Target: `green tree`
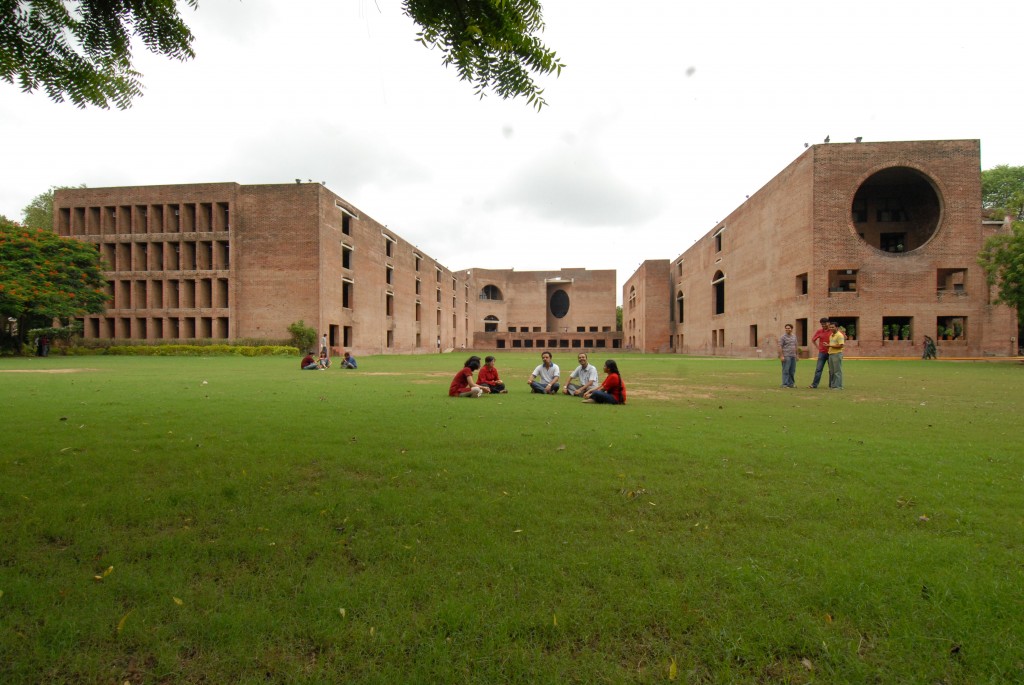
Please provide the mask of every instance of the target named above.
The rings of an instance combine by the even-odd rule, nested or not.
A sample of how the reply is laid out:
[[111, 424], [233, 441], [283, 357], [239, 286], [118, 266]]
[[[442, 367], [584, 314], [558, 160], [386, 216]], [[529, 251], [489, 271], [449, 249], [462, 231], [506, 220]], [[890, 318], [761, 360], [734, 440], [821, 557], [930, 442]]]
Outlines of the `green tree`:
[[[121, 109], [127, 108], [142, 91], [141, 74], [132, 67], [131, 37], [138, 37], [150, 52], [181, 60], [195, 57], [192, 48], [193, 35], [182, 20], [175, 0], [0, 0], [0, 77], [29, 93], [42, 88], [53, 101], [64, 102], [66, 98], [80, 108], [90, 104], [108, 109], [111, 104]], [[196, 8], [199, 0], [185, 0], [187, 5]]]
[[305, 351], [315, 349], [317, 338], [317, 333], [316, 329], [305, 325], [304, 320], [300, 320], [289, 325], [287, 329], [290, 335], [292, 345], [299, 349], [300, 354], [305, 354]]
[[[70, 188], [75, 186], [51, 186], [49, 190], [34, 197], [31, 201], [22, 211], [23, 224], [30, 228], [53, 231], [53, 212], [54, 192], [61, 189]], [[83, 183], [79, 188], [86, 188]]]
[[[79, 107], [90, 105], [127, 109], [142, 92], [141, 74], [133, 68], [131, 45], [134, 36], [151, 52], [184, 61], [194, 57], [192, 33], [182, 19], [175, 0], [0, 0], [0, 78], [30, 93], [42, 88], [53, 101], [69, 101]], [[531, 74], [559, 73], [563, 65], [536, 35], [543, 31], [540, 0], [402, 0], [403, 11], [422, 28], [417, 37], [425, 46], [441, 50], [444, 65], [454, 65], [460, 79], [470, 82], [481, 97], [489, 88], [504, 98], [522, 96], [539, 109], [545, 104], [541, 90], [533, 81]], [[198, 0], [182, 0], [187, 6], [198, 9]]]
[[993, 168], [982, 172], [982, 202], [984, 208], [1000, 212], [1010, 216], [1015, 221], [1024, 221], [1024, 166], [999, 165]]
[[997, 303], [1005, 304], [1015, 309], [1019, 319], [1024, 313], [1024, 223], [1016, 222], [1009, 233], [1001, 233], [988, 239], [979, 257], [979, 262], [985, 270], [990, 285], [995, 284], [998, 289]]
[[489, 88], [503, 98], [523, 96], [539, 110], [546, 104], [542, 89], [535, 84], [530, 73], [559, 75], [564, 65], [553, 50], [548, 49], [537, 36], [544, 30], [540, 0], [403, 0], [403, 9], [422, 29], [416, 37], [426, 47], [440, 49], [445, 66], [454, 65], [460, 79], [469, 82], [482, 98]]
[[621, 332], [623, 329], [623, 310], [622, 306], [616, 306], [616, 331]]
[[104, 311], [107, 299], [98, 253], [93, 246], [76, 240], [63, 238], [48, 231], [31, 229], [6, 220], [0, 222], [0, 316], [17, 318], [20, 339], [24, 342], [30, 318], [59, 319], [64, 320], [89, 313], [98, 313]]

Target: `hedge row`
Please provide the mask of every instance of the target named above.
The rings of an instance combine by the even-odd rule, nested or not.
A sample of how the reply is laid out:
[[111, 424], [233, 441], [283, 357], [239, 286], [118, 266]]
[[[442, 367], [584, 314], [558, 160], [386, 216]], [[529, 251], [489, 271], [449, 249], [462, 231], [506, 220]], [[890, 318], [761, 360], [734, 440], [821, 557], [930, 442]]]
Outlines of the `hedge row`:
[[253, 346], [239, 346], [222, 344], [204, 345], [169, 344], [171, 345], [141, 345], [133, 346], [127, 345], [111, 346], [100, 348], [72, 347], [67, 350], [67, 354], [72, 355], [155, 356], [205, 356], [230, 355], [251, 357], [260, 356], [294, 356], [299, 354], [298, 348], [288, 346], [273, 345]]

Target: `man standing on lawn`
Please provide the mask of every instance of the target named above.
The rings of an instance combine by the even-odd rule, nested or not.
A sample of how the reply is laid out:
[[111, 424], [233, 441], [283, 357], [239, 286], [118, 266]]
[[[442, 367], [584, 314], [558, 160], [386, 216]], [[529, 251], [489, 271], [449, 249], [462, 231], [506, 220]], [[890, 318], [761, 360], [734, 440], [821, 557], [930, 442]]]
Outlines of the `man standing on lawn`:
[[829, 322], [831, 334], [829, 341], [828, 363], [829, 369], [829, 385], [830, 389], [843, 390], [843, 380], [842, 369], [843, 351], [845, 344], [845, 336], [838, 328], [836, 322]]
[[821, 318], [820, 321], [821, 328], [816, 332], [812, 338], [812, 344], [817, 344], [818, 348], [818, 353], [814, 377], [810, 388], [816, 389], [819, 385], [823, 370], [827, 364], [829, 356], [828, 351], [831, 332], [829, 327], [827, 318]]
[[793, 333], [793, 325], [788, 323], [784, 325], [785, 333], [779, 338], [778, 345], [779, 357], [782, 363], [782, 387], [787, 388], [795, 388], [795, 373], [797, 357], [797, 341], [796, 337]]
[[558, 383], [560, 372], [558, 365], [553, 363], [551, 353], [546, 351], [542, 353], [542, 363], [536, 367], [528, 381], [533, 393], [544, 394], [557, 394], [559, 387]]

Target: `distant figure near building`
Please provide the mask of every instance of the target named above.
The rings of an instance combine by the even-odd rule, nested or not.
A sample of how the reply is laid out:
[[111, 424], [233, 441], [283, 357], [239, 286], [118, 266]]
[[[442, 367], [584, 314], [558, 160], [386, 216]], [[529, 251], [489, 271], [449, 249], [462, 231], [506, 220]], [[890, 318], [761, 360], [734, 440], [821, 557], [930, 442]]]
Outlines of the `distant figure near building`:
[[926, 335], [924, 338], [922, 359], [928, 360], [929, 359], [937, 359], [937, 351], [934, 339]]

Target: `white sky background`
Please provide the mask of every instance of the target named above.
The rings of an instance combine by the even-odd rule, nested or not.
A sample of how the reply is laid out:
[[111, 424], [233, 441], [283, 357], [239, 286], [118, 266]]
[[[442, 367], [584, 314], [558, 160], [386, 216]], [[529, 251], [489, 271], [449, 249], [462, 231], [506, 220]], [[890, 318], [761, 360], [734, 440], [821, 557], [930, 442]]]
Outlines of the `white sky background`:
[[644, 259], [675, 258], [804, 151], [804, 143], [834, 142], [979, 138], [982, 143], [982, 167], [1024, 164], [1024, 92], [1017, 83], [1020, 64], [1015, 28], [1024, 24], [1024, 3], [1015, 0], [789, 1], [691, 1], [545, 0], [546, 42], [567, 65], [560, 78], [543, 78], [548, 105], [539, 114], [520, 99], [478, 98], [439, 57], [415, 42], [416, 25], [401, 13], [399, 0], [201, 0], [199, 11], [182, 10], [196, 37], [196, 58], [183, 64], [136, 50], [136, 68], [144, 73], [145, 94], [127, 111], [74, 108], [0, 82], [0, 213], [20, 221], [23, 206], [52, 185], [114, 186], [234, 181], [244, 184], [319, 181], [450, 268], [617, 269], [620, 286]]

